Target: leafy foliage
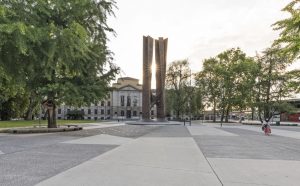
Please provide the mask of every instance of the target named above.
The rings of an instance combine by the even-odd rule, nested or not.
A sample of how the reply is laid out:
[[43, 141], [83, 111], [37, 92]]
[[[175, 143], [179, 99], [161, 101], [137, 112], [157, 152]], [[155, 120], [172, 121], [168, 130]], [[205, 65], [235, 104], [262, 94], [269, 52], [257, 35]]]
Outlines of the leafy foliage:
[[[32, 96], [51, 102], [54, 110], [56, 104], [64, 103], [76, 106], [93, 103], [107, 95], [109, 82], [114, 78], [119, 69], [112, 62], [112, 56], [106, 45], [107, 40], [106, 33], [114, 31], [107, 25], [107, 16], [113, 15], [114, 1], [103, 0], [99, 1], [95, 0], [65, 0], [67, 1], [53, 0], [49, 1], [43, 0], [27, 0], [23, 1], [9, 0], [4, 0], [0, 2], [0, 50], [1, 54], [0, 59], [1, 65], [8, 74], [13, 74], [24, 82], [26, 90], [30, 91]], [[55, 123], [51, 124], [56, 127]]]
[[299, 58], [300, 44], [300, 37], [299, 33], [300, 23], [300, 10], [299, 6], [300, 2], [299, 0], [291, 0], [293, 1], [286, 6], [282, 10], [290, 14], [290, 17], [279, 21], [274, 24], [273, 25], [273, 26], [275, 30], [279, 30], [281, 31], [280, 36], [276, 41], [275, 39], [274, 45], [280, 45], [284, 46], [281, 51], [285, 56], [287, 58], [291, 59]]
[[192, 95], [194, 91], [194, 88], [190, 86], [191, 70], [190, 72], [189, 64], [188, 60], [182, 60], [180, 61], [175, 61], [170, 64], [167, 69], [166, 76], [166, 86], [168, 90], [167, 93], [167, 108], [168, 112], [174, 111], [177, 119], [178, 118], [180, 117], [184, 114], [189, 113], [187, 112], [189, 105], [187, 105], [191, 102], [190, 98], [192, 98]]
[[203, 70], [197, 74], [196, 79], [196, 85], [203, 87], [206, 93], [205, 96], [209, 104], [206, 106], [212, 106], [215, 115], [217, 107], [222, 109], [222, 117], [225, 113], [226, 119], [228, 122], [228, 116], [230, 111], [234, 108], [241, 111], [246, 108], [249, 101], [250, 97], [251, 90], [255, 83], [255, 75], [258, 69], [252, 58], [245, 56], [247, 55], [238, 48], [237, 49], [233, 49], [227, 50], [212, 58], [204, 60]]

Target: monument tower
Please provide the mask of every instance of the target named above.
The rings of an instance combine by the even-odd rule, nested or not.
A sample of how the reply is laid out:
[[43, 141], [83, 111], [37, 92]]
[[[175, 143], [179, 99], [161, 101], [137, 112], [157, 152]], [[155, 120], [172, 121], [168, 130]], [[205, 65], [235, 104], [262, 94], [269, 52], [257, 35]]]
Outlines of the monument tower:
[[166, 68], [166, 64], [167, 48], [168, 40], [161, 37], [157, 40], [155, 40], [155, 50], [156, 72], [156, 95], [154, 99], [151, 99], [152, 96], [151, 91], [152, 62], [153, 50], [153, 38], [149, 36], [144, 36], [143, 39], [143, 88], [142, 97], [143, 95], [142, 102], [142, 121], [150, 121], [150, 110], [152, 104], [156, 104], [157, 108], [157, 121], [165, 121], [165, 86]]

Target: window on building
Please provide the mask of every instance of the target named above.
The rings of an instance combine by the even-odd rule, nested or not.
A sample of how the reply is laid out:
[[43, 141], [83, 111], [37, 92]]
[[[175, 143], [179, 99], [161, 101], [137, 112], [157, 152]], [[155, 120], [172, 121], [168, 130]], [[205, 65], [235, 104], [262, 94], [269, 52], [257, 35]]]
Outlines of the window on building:
[[88, 117], [89, 121], [91, 118], [92, 117]]
[[98, 110], [96, 108], [94, 111], [95, 114], [98, 114]]
[[137, 96], [134, 96], [133, 102], [133, 106], [136, 107], [137, 105]]
[[101, 109], [101, 113], [103, 116], [104, 112], [104, 109]]
[[127, 96], [127, 106], [131, 106], [131, 97], [129, 96]]
[[98, 103], [96, 101], [94, 105], [97, 106], [98, 106]]
[[154, 110], [151, 110], [151, 115], [154, 115]]
[[110, 110], [107, 110], [107, 115], [110, 115]]
[[85, 114], [84, 109], [81, 109], [82, 114]]
[[61, 109], [59, 107], [58, 112], [58, 114], [61, 114]]
[[88, 114], [91, 114], [91, 109], [88, 109]]
[[107, 104], [107, 106], [110, 106], [110, 101], [108, 101]]
[[121, 116], [124, 116], [124, 110], [121, 110]]
[[67, 109], [67, 113], [71, 112], [70, 111], [70, 109]]
[[105, 102], [104, 104], [104, 101], [101, 101], [101, 106], [104, 106]]
[[121, 96], [120, 98], [121, 102], [121, 106], [125, 106], [124, 100], [125, 98], [124, 97], [126, 96]]
[[95, 117], [94, 116], [94, 120], [97, 120], [99, 118]]
[[109, 93], [108, 95], [108, 99], [110, 99], [111, 95]]
[[133, 116], [137, 116], [137, 111], [133, 111]]

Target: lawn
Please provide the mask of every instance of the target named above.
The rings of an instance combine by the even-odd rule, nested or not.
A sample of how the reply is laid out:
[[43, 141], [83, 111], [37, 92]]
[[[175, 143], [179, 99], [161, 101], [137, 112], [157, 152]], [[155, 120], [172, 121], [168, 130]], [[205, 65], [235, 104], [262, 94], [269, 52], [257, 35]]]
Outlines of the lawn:
[[[18, 120], [16, 121], [0, 121], [0, 128], [6, 128], [23, 127], [31, 127], [35, 125], [39, 125], [39, 120], [27, 121], [22, 120]], [[98, 122], [100, 121], [90, 120], [57, 120], [57, 124], [60, 125], [73, 124], [77, 124], [82, 123], [80, 124], [87, 123], [93, 123]], [[41, 125], [47, 125], [47, 120], [41, 120]]]

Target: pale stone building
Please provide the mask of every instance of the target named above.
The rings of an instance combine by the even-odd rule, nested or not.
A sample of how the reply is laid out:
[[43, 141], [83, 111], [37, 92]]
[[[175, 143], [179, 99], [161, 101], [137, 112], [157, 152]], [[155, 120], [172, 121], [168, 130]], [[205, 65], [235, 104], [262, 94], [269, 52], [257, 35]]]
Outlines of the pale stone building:
[[128, 77], [123, 77], [125, 78], [119, 78], [117, 82], [112, 85], [113, 89], [111, 93], [112, 111], [113, 115], [112, 116], [113, 119], [138, 119], [140, 118], [142, 103], [142, 85], [138, 83], [139, 81], [140, 80]]
[[[84, 114], [84, 119], [101, 120], [116, 119], [114, 120], [133, 119], [141, 119], [142, 109], [142, 86], [139, 82], [139, 80], [134, 78], [128, 77], [120, 78], [112, 86], [113, 90], [109, 94], [106, 100], [101, 101], [100, 103], [91, 105], [90, 107], [86, 107], [78, 108], [76, 110], [81, 110]], [[62, 105], [62, 106], [57, 109], [57, 119], [68, 119], [67, 113], [77, 108]], [[151, 111], [151, 114], [153, 118], [156, 116], [156, 107], [154, 106]], [[155, 91], [152, 92], [155, 93]]]

